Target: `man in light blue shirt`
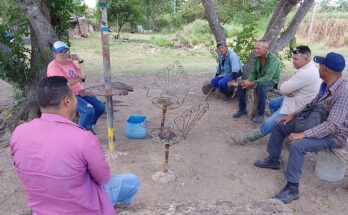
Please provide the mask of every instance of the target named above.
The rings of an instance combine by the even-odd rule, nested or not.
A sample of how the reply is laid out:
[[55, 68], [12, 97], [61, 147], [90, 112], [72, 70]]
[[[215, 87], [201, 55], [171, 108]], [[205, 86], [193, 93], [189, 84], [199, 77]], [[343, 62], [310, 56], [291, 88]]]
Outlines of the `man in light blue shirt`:
[[218, 63], [216, 77], [215, 77], [211, 80], [211, 84], [216, 88], [218, 89], [228, 97], [232, 91], [227, 84], [232, 81], [237, 81], [237, 78], [241, 76], [242, 74], [241, 65], [240, 60], [238, 56], [233, 50], [229, 49], [228, 48], [225, 41], [221, 41], [217, 43], [217, 47], [219, 52]]

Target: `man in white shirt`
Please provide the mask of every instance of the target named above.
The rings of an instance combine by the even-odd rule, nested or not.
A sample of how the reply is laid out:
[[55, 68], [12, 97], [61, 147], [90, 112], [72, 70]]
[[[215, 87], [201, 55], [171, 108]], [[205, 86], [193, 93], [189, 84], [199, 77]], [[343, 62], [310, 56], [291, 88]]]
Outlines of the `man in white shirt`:
[[233, 141], [239, 144], [244, 144], [248, 142], [254, 141], [271, 133], [277, 118], [290, 114], [301, 108], [314, 99], [318, 92], [322, 81], [319, 76], [319, 73], [313, 62], [311, 62], [311, 51], [308, 46], [298, 46], [292, 50], [292, 60], [295, 70], [293, 76], [288, 80], [282, 83], [279, 88], [282, 96], [271, 100], [270, 103], [270, 107], [272, 114], [259, 128], [251, 131], [246, 134], [237, 135], [232, 133], [231, 137]]

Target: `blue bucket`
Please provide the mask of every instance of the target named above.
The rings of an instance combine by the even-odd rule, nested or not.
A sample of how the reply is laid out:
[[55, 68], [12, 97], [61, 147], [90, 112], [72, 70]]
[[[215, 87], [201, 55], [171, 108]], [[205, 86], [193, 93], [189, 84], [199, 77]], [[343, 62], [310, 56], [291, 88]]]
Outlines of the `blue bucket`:
[[147, 129], [145, 125], [146, 117], [144, 116], [130, 116], [127, 121], [125, 127], [125, 134], [128, 138], [133, 139], [142, 139], [146, 137], [147, 133]]

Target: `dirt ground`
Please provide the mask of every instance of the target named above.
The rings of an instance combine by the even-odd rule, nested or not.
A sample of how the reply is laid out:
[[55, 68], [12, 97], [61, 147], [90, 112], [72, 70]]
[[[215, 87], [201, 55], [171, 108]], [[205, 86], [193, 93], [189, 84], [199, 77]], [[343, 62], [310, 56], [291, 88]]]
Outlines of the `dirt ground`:
[[[251, 164], [257, 159], [263, 159], [266, 155], [265, 149], [267, 137], [253, 143], [243, 146], [237, 145], [231, 142], [229, 136], [229, 132], [246, 132], [256, 127], [248, 117], [233, 120], [232, 115], [237, 108], [237, 100], [235, 99], [230, 102], [223, 101], [215, 97], [210, 97], [208, 101], [210, 106], [208, 111], [191, 131], [185, 141], [171, 147], [169, 158], [170, 169], [176, 174], [177, 180], [168, 184], [162, 184], [154, 181], [150, 178], [155, 172], [162, 169], [164, 158], [164, 146], [153, 141], [149, 136], [145, 139], [137, 140], [127, 139], [124, 133], [125, 123], [129, 115], [144, 115], [152, 122], [160, 122], [161, 110], [155, 107], [146, 97], [145, 86], [153, 81], [154, 76], [130, 77], [123, 76], [112, 79], [125, 83], [134, 87], [134, 91], [127, 96], [113, 98], [121, 102], [121, 106], [116, 106], [115, 121], [117, 151], [122, 152], [120, 156], [108, 159], [114, 174], [118, 174], [131, 172], [139, 176], [141, 183], [141, 187], [133, 203], [147, 203], [164, 204], [176, 202], [209, 201], [231, 201], [235, 204], [268, 199], [281, 189], [285, 183], [282, 171], [259, 169]], [[287, 205], [292, 210], [293, 214], [330, 214], [341, 215], [348, 214], [348, 175], [340, 182], [324, 182], [314, 175], [314, 170], [316, 158], [316, 154], [308, 154], [303, 171], [300, 187], [301, 198]], [[9, 215], [25, 214], [29, 211], [26, 207], [23, 189], [14, 173], [8, 147], [0, 150], [0, 214]], [[184, 104], [179, 108], [168, 112], [167, 122], [173, 121], [173, 119], [192, 106], [200, 103], [205, 97], [201, 92], [201, 86], [204, 81], [209, 79], [209, 75], [191, 75], [189, 79], [190, 83], [188, 96]], [[103, 147], [107, 150], [107, 139], [106, 118], [102, 117], [98, 124], [96, 131]], [[11, 101], [8, 96], [11, 91], [0, 88], [1, 104]], [[90, 86], [102, 83], [103, 77], [91, 77], [85, 85]], [[283, 159], [286, 163], [287, 151], [283, 150]]]

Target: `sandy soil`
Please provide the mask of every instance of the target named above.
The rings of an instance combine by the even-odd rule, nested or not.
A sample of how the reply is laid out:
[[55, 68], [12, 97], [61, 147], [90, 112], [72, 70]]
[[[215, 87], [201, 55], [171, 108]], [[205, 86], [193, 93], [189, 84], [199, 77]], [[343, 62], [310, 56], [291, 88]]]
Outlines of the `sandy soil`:
[[[210, 106], [209, 110], [191, 131], [185, 141], [171, 147], [170, 151], [169, 166], [177, 177], [176, 181], [168, 184], [161, 184], [153, 181], [151, 177], [155, 172], [162, 169], [164, 158], [164, 146], [155, 142], [149, 137], [139, 140], [127, 139], [124, 134], [125, 123], [129, 115], [144, 115], [152, 122], [160, 122], [161, 110], [155, 107], [146, 97], [144, 86], [153, 81], [153, 76], [135, 77], [127, 77], [123, 76], [112, 79], [134, 86], [135, 91], [126, 96], [113, 98], [122, 102], [122, 106], [116, 106], [115, 120], [117, 151], [123, 152], [121, 156], [108, 159], [113, 173], [118, 174], [132, 172], [140, 177], [142, 183], [138, 195], [134, 198], [134, 203], [150, 203], [163, 204], [177, 202], [208, 201], [231, 201], [235, 203], [241, 203], [268, 199], [281, 189], [285, 183], [282, 171], [265, 170], [256, 168], [252, 164], [254, 160], [264, 158], [266, 154], [265, 149], [267, 137], [246, 146], [240, 146], [231, 142], [229, 138], [229, 132], [245, 132], [257, 127], [246, 117], [236, 120], [231, 117], [237, 106], [237, 101], [227, 102], [211, 96], [208, 101]], [[342, 181], [333, 183], [320, 180], [314, 173], [314, 169], [316, 158], [316, 154], [308, 154], [303, 171], [300, 187], [301, 196], [299, 200], [287, 205], [295, 214], [328, 214], [343, 215], [348, 213], [348, 179], [347, 175]], [[28, 213], [25, 203], [25, 197], [21, 186], [13, 170], [8, 148], [0, 150], [0, 214], [11, 215]], [[210, 75], [189, 76], [190, 86], [189, 94], [184, 105], [177, 109], [168, 111], [168, 122], [173, 121], [173, 119], [192, 106], [198, 104], [205, 98], [200, 89], [203, 82], [208, 79]], [[106, 119], [104, 116], [99, 122], [96, 130], [103, 147], [107, 150], [107, 140]], [[103, 77], [91, 77], [86, 84], [90, 86], [102, 83]], [[287, 157], [287, 150], [284, 151], [284, 162]], [[0, 98], [4, 100], [2, 89]]]

